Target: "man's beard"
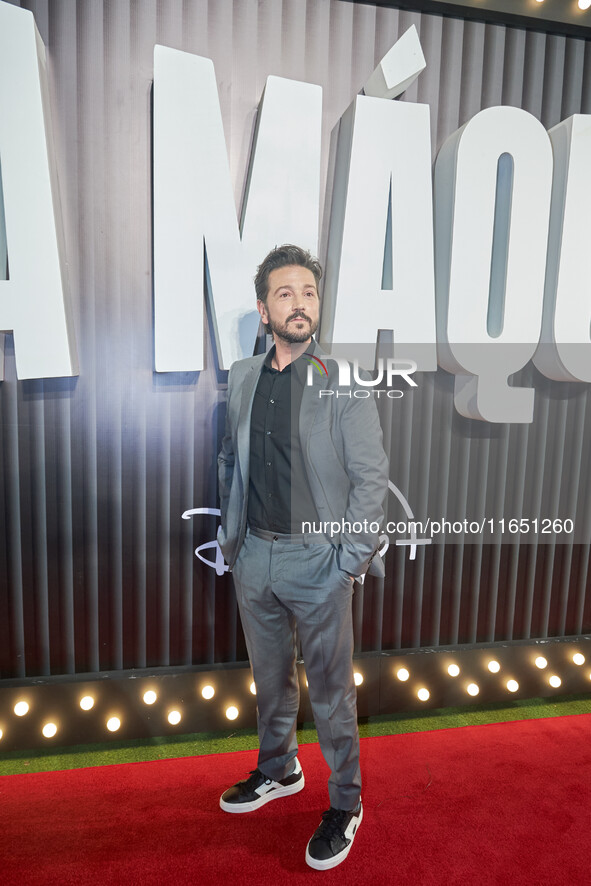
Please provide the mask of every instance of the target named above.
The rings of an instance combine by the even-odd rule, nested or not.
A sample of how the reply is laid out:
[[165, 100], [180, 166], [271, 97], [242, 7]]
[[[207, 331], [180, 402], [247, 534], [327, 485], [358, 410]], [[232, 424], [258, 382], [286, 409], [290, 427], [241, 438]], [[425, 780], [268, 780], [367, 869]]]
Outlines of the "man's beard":
[[[314, 322], [307, 315], [299, 311], [293, 314], [281, 325], [277, 324], [269, 317], [268, 325], [274, 337], [278, 337], [290, 344], [302, 343], [307, 341], [316, 331], [318, 327], [318, 321]], [[289, 324], [299, 317], [309, 322], [309, 327], [298, 329]]]

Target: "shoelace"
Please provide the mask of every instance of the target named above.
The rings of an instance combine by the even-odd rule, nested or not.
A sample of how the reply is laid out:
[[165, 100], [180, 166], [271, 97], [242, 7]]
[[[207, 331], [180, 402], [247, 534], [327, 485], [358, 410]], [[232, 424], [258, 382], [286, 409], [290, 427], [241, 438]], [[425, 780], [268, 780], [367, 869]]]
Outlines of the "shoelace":
[[345, 840], [343, 827], [345, 819], [348, 813], [346, 811], [336, 809], [332, 808], [322, 813], [322, 821], [318, 830], [318, 836], [326, 839], [330, 841], [334, 836], [339, 836]]
[[240, 784], [240, 792], [244, 795], [249, 793], [261, 784], [268, 781], [261, 771], [257, 767], [257, 769], [250, 771], [249, 778]]

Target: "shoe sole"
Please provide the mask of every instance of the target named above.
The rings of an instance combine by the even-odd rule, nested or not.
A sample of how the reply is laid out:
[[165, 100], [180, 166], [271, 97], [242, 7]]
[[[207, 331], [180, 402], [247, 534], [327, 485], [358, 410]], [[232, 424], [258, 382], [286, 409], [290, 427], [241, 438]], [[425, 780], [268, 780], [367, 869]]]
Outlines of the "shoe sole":
[[296, 782], [269, 792], [261, 796], [259, 800], [235, 804], [226, 802], [220, 796], [220, 808], [224, 811], [231, 813], [247, 813], [258, 809], [270, 801], [295, 794], [302, 790], [305, 785], [303, 771], [301, 778]]
[[353, 845], [354, 840], [360, 825], [363, 818], [363, 806], [360, 812], [355, 830], [347, 847], [337, 855], [330, 859], [322, 860], [313, 858], [309, 853], [309, 842], [306, 851], [305, 861], [313, 869], [322, 871], [336, 867], [346, 859]]

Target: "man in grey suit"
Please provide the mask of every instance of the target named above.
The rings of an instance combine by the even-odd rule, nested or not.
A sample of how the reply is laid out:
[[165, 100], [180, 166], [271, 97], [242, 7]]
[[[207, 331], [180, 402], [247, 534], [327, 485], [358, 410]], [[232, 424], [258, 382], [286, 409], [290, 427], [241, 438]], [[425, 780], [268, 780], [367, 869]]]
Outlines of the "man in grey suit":
[[227, 812], [250, 812], [275, 799], [293, 794], [304, 788], [304, 776], [297, 757], [296, 724], [299, 701], [296, 630], [301, 643], [310, 697], [321, 749], [331, 771], [328, 785], [330, 806], [307, 846], [306, 862], [319, 871], [335, 867], [347, 856], [362, 817], [359, 745], [353, 664], [352, 598], [354, 582], [368, 571], [383, 575], [383, 563], [376, 554], [389, 473], [373, 396], [355, 397], [356, 386], [338, 389], [338, 374], [333, 360], [322, 362], [313, 335], [319, 323], [321, 265], [306, 251], [288, 244], [272, 251], [258, 268], [255, 283], [259, 314], [275, 342], [268, 354], [237, 361], [229, 372], [226, 430], [218, 460], [221, 509], [221, 524], [218, 540], [233, 577], [257, 695], [259, 750], [257, 770], [222, 794], [219, 805]]

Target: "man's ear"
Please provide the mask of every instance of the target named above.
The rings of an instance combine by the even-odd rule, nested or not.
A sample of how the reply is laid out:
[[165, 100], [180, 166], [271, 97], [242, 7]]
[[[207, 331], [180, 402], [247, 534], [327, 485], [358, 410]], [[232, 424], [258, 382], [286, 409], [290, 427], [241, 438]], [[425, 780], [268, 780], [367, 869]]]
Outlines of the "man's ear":
[[268, 324], [268, 314], [266, 306], [261, 300], [257, 300], [257, 309], [261, 317], [263, 324]]

